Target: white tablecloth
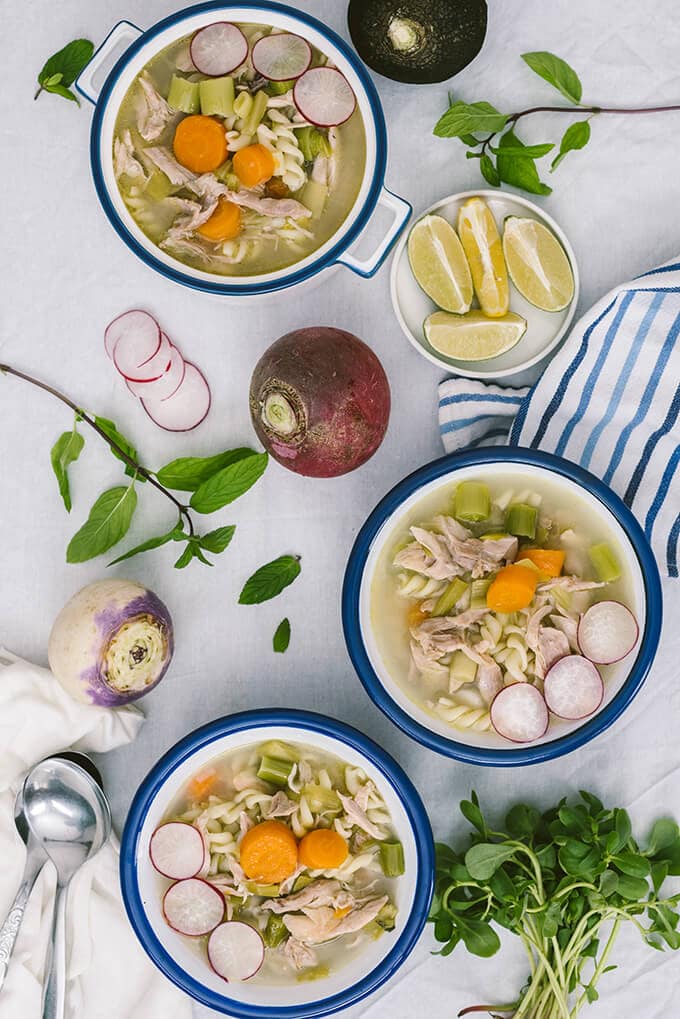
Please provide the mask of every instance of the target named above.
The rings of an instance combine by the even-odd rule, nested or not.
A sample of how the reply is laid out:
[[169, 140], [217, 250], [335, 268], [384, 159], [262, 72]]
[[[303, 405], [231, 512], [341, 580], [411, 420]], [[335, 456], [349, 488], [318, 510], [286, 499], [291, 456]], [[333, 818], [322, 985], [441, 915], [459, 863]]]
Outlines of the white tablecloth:
[[[46, 56], [79, 34], [98, 42], [120, 16], [145, 27], [181, 6], [168, 0], [130, 0], [121, 7], [102, 0], [3, 5], [3, 86], [0, 92], [0, 133], [2, 137], [1, 358], [41, 376], [100, 414], [115, 419], [154, 468], [180, 454], [200, 454], [252, 442], [246, 395], [253, 363], [275, 338], [290, 328], [311, 324], [335, 324], [362, 336], [380, 354], [393, 389], [393, 424], [380, 451], [364, 469], [335, 482], [304, 480], [272, 464], [259, 486], [214, 521], [239, 525], [233, 544], [212, 571], [197, 565], [175, 572], [169, 547], [115, 569], [153, 587], [175, 615], [177, 651], [171, 674], [144, 703], [149, 720], [136, 744], [108, 755], [101, 763], [119, 829], [137, 784], [157, 757], [188, 730], [225, 712], [270, 705], [324, 710], [364, 729], [398, 757], [422, 793], [439, 839], [462, 831], [456, 804], [472, 787], [497, 811], [520, 796], [544, 804], [582, 785], [631, 808], [641, 830], [659, 812], [680, 814], [677, 735], [678, 585], [668, 581], [664, 647], [650, 680], [618, 726], [590, 747], [549, 765], [514, 771], [479, 770], [439, 758], [402, 736], [370, 702], [353, 674], [341, 633], [340, 592], [344, 564], [355, 534], [375, 502], [402, 476], [441, 453], [435, 413], [438, 372], [408, 346], [390, 311], [387, 269], [364, 283], [342, 269], [321, 288], [269, 306], [238, 308], [181, 289], [155, 275], [126, 251], [106, 221], [94, 193], [87, 162], [90, 110], [44, 95], [34, 104], [35, 77]], [[120, 479], [118, 467], [93, 434], [73, 472], [74, 511], [67, 517], [49, 469], [49, 447], [71, 419], [54, 401], [14, 380], [0, 378], [0, 429], [2, 569], [0, 588], [0, 641], [20, 655], [44, 664], [50, 624], [64, 601], [80, 586], [105, 574], [103, 561], [67, 567], [65, 546], [97, 494]], [[486, 49], [452, 85], [456, 94], [470, 100], [486, 99], [507, 110], [554, 98], [520, 61], [520, 52], [549, 48], [568, 59], [583, 77], [584, 99], [630, 106], [680, 100], [676, 6], [672, 1], [592, 0], [493, 0]], [[663, 116], [596, 119], [589, 149], [569, 156], [554, 178], [555, 193], [543, 203], [571, 238], [582, 272], [582, 310], [613, 285], [679, 253], [677, 145], [680, 113]], [[102, 328], [115, 314], [132, 305], [150, 308], [189, 358], [204, 369], [214, 392], [210, 416], [195, 434], [176, 437], [158, 430], [122, 385], [102, 351]], [[479, 186], [477, 163], [466, 162], [460, 142], [434, 140], [431, 128], [446, 105], [447, 85], [410, 88], [377, 78], [390, 130], [388, 184], [420, 210], [441, 196]], [[347, 1019], [446, 1014], [479, 1000], [507, 1000], [522, 982], [524, 964], [514, 944], [493, 961], [473, 961], [459, 949], [448, 961], [432, 958], [428, 932], [397, 978], [372, 999], [345, 1013]], [[638, 1015], [665, 1019], [680, 1007], [680, 960], [652, 952], [626, 933], [616, 954], [620, 969], [605, 978], [602, 1001], [591, 1009], [593, 1019]], [[302, 554], [303, 575], [282, 597], [259, 607], [237, 606], [239, 587], [257, 565], [286, 551]], [[168, 505], [146, 486], [129, 544], [172, 521]], [[345, 0], [310, 0], [297, 4], [345, 34]], [[270, 637], [284, 614], [292, 619], [292, 645], [284, 656], [273, 656]], [[523, 136], [532, 141], [556, 140], [561, 124], [533, 119]]]

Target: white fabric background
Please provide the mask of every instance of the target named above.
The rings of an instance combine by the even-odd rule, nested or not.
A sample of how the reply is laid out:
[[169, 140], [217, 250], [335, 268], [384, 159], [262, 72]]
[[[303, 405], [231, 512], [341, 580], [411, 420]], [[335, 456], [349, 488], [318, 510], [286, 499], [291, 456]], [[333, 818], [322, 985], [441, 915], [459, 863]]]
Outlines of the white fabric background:
[[[519, 796], [544, 804], [585, 784], [609, 801], [631, 806], [640, 831], [660, 812], [680, 814], [677, 735], [678, 585], [668, 584], [663, 652], [646, 687], [617, 727], [590, 747], [550, 765], [514, 771], [479, 770], [439, 758], [402, 736], [371, 704], [352, 672], [341, 633], [339, 597], [344, 564], [354, 536], [375, 502], [402, 476], [441, 453], [436, 418], [437, 371], [406, 344], [390, 311], [387, 268], [366, 283], [342, 269], [321, 288], [256, 308], [240, 308], [183, 290], [159, 278], [128, 253], [107, 223], [94, 194], [87, 161], [90, 111], [45, 95], [33, 104], [34, 79], [45, 57], [78, 34], [99, 42], [120, 16], [145, 27], [181, 6], [171, 0], [130, 0], [122, 7], [103, 0], [3, 4], [3, 87], [0, 93], [2, 208], [0, 357], [61, 386], [91, 409], [116, 420], [154, 468], [178, 455], [207, 453], [252, 441], [247, 406], [248, 383], [255, 360], [284, 330], [309, 324], [335, 324], [359, 334], [377, 350], [392, 381], [393, 424], [380, 451], [364, 469], [339, 481], [306, 481], [273, 465], [255, 489], [211, 525], [239, 524], [233, 545], [212, 571], [195, 564], [181, 573], [173, 571], [170, 547], [115, 569], [148, 584], [167, 602], [175, 618], [177, 651], [171, 674], [143, 704], [149, 718], [137, 742], [101, 761], [118, 829], [138, 782], [161, 753], [190, 729], [225, 712], [270, 705], [324, 710], [360, 727], [397, 756], [424, 795], [438, 838], [461, 832], [456, 804], [474, 786], [490, 808], [500, 810]], [[49, 447], [71, 419], [55, 402], [17, 381], [0, 378], [1, 557], [0, 640], [18, 654], [44, 664], [49, 625], [64, 601], [83, 584], [104, 575], [104, 561], [68, 567], [63, 559], [66, 543], [100, 490], [117, 482], [121, 472], [93, 435], [73, 473], [74, 511], [66, 516], [49, 469]], [[679, 30], [673, 0], [553, 0], [493, 0], [485, 51], [453, 84], [457, 95], [511, 109], [554, 97], [518, 58], [526, 50], [551, 49], [570, 60], [582, 76], [586, 100], [635, 105], [680, 99]], [[543, 202], [574, 243], [583, 281], [581, 311], [613, 285], [668, 259], [679, 252], [677, 142], [680, 113], [657, 117], [597, 119], [590, 148], [568, 157], [555, 176], [555, 194]], [[137, 304], [155, 312], [172, 338], [205, 370], [213, 391], [212, 411], [197, 433], [177, 437], [160, 431], [123, 387], [103, 353], [102, 328], [119, 311]], [[408, 88], [377, 78], [390, 130], [388, 184], [420, 210], [445, 194], [478, 186], [477, 165], [466, 161], [459, 142], [434, 140], [430, 130], [446, 104], [447, 85]], [[521, 984], [525, 970], [515, 945], [490, 962], [473, 961], [459, 950], [447, 960], [431, 959], [428, 932], [395, 981], [372, 999], [344, 1014], [350, 1019], [401, 1019], [430, 1012], [449, 1015], [475, 1000], [506, 1000]], [[680, 959], [654, 953], [626, 934], [616, 955], [621, 968], [604, 979], [602, 1001], [590, 1010], [594, 1019], [637, 1015], [660, 1019], [680, 1007]], [[302, 554], [303, 576], [281, 598], [258, 608], [235, 604], [243, 580], [261, 563], [286, 551]], [[168, 505], [146, 486], [130, 544], [172, 520]], [[345, 34], [345, 0], [310, 0], [298, 4]], [[292, 645], [284, 657], [270, 652], [271, 635], [284, 614], [292, 619]], [[534, 119], [523, 135], [531, 141], [555, 140], [561, 124]]]

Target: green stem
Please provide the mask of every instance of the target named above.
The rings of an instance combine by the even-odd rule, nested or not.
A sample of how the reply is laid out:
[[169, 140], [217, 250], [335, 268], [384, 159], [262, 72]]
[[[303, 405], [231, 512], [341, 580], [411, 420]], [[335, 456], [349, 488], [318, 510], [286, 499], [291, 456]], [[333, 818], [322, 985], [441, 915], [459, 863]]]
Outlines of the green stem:
[[[602, 974], [619, 932], [621, 923], [621, 919], [617, 918], [614, 923], [610, 935], [601, 955], [589, 984], [590, 987], [595, 987]], [[588, 999], [587, 993], [585, 990], [577, 1001], [571, 1014], [572, 1019], [576, 1019], [578, 1013]]]

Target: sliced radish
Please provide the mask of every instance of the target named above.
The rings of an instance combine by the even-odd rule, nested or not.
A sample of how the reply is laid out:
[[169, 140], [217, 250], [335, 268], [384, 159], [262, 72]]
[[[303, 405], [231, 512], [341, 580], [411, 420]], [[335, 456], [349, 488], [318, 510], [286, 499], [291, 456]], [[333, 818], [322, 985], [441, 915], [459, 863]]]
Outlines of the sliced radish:
[[169, 888], [163, 899], [163, 912], [168, 925], [179, 933], [192, 937], [196, 937], [211, 933], [224, 919], [225, 903], [223, 895], [215, 888], [202, 879], [192, 878], [178, 881]]
[[104, 336], [105, 350], [109, 358], [113, 358], [115, 349], [119, 341], [125, 337], [126, 343], [134, 344], [142, 354], [142, 361], [151, 356], [158, 350], [161, 340], [161, 330], [155, 319], [148, 312], [138, 309], [133, 309], [118, 316], [107, 326]]
[[549, 715], [544, 697], [538, 689], [528, 683], [516, 683], [500, 691], [495, 698], [490, 709], [493, 727], [502, 736], [514, 742], [521, 743], [531, 742], [543, 736], [547, 730], [549, 722]]
[[176, 880], [180, 880], [194, 877], [202, 869], [205, 856], [205, 846], [203, 837], [197, 828], [186, 822], [167, 822], [156, 829], [151, 838], [149, 846], [149, 854], [153, 865], [157, 871], [166, 877]]
[[209, 962], [213, 970], [227, 982], [247, 980], [256, 974], [263, 963], [265, 951], [263, 939], [257, 930], [242, 921], [228, 921], [215, 928], [209, 938], [207, 949]]
[[198, 426], [204, 419], [209, 411], [211, 400], [210, 390], [204, 377], [193, 363], [186, 362], [184, 379], [174, 394], [165, 400], [159, 400], [152, 397], [140, 400], [146, 412], [156, 424], [169, 431], [188, 431]]
[[582, 654], [592, 662], [599, 664], [611, 664], [624, 658], [632, 651], [638, 641], [639, 629], [636, 619], [630, 610], [620, 602], [606, 599], [593, 605], [582, 615], [578, 628], [578, 643]]
[[170, 348], [169, 358], [164, 373], [158, 378], [148, 381], [141, 382], [133, 380], [126, 380], [127, 387], [133, 394], [141, 399], [151, 397], [155, 400], [165, 400], [174, 394], [184, 379], [185, 369], [185, 363], [180, 351], [168, 341]]
[[265, 78], [275, 81], [286, 81], [300, 77], [310, 66], [312, 58], [312, 51], [308, 42], [299, 35], [286, 33], [279, 33], [263, 37], [256, 42], [252, 51], [252, 60], [255, 70]]
[[329, 127], [341, 124], [348, 120], [354, 111], [356, 104], [356, 98], [352, 89], [344, 75], [335, 68], [325, 67], [316, 67], [308, 70], [298, 79], [294, 87], [293, 100], [302, 117], [319, 127]]
[[158, 345], [153, 351], [149, 353], [149, 345], [144, 345], [146, 341], [142, 341], [138, 334], [128, 334], [121, 336], [116, 344], [113, 355], [113, 362], [116, 368], [123, 377], [132, 381], [144, 382], [153, 381], [161, 377], [168, 370], [171, 350], [170, 342], [164, 333], [160, 333]]
[[604, 695], [604, 685], [597, 667], [586, 658], [579, 655], [567, 655], [554, 664], [548, 672], [544, 681], [545, 700], [550, 710], [561, 718], [572, 720], [582, 719], [594, 713], [602, 702]]
[[226, 22], [216, 22], [201, 29], [195, 33], [190, 44], [190, 54], [193, 64], [200, 73], [215, 77], [228, 74], [237, 68], [246, 60], [249, 48], [247, 39], [241, 30], [234, 24]]

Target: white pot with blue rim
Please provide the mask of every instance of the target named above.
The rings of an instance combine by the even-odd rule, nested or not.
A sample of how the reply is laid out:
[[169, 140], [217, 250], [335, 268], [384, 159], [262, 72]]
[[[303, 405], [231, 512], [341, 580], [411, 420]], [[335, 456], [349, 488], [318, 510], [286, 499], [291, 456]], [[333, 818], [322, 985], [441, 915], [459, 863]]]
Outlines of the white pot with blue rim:
[[[90, 145], [91, 166], [96, 190], [107, 217], [122, 240], [146, 264], [165, 277], [193, 289], [227, 297], [254, 297], [296, 287], [341, 264], [365, 279], [377, 273], [410, 216], [411, 206], [384, 186], [387, 157], [387, 132], [378, 93], [361, 61], [338, 35], [314, 18], [279, 3], [242, 4], [203, 3], [173, 14], [144, 31], [124, 20], [116, 24], [75, 83], [80, 94], [95, 106]], [[356, 200], [338, 230], [317, 250], [290, 266], [266, 274], [246, 276], [224, 276], [191, 267], [155, 245], [137, 225], [125, 205], [115, 179], [112, 150], [116, 120], [122, 101], [136, 76], [155, 55], [174, 42], [214, 22], [227, 20], [236, 23], [261, 24], [301, 35], [335, 64], [353, 88], [366, 133], [366, 157], [363, 175]], [[392, 214], [391, 224], [370, 255], [360, 259], [349, 251], [379, 206]]]

